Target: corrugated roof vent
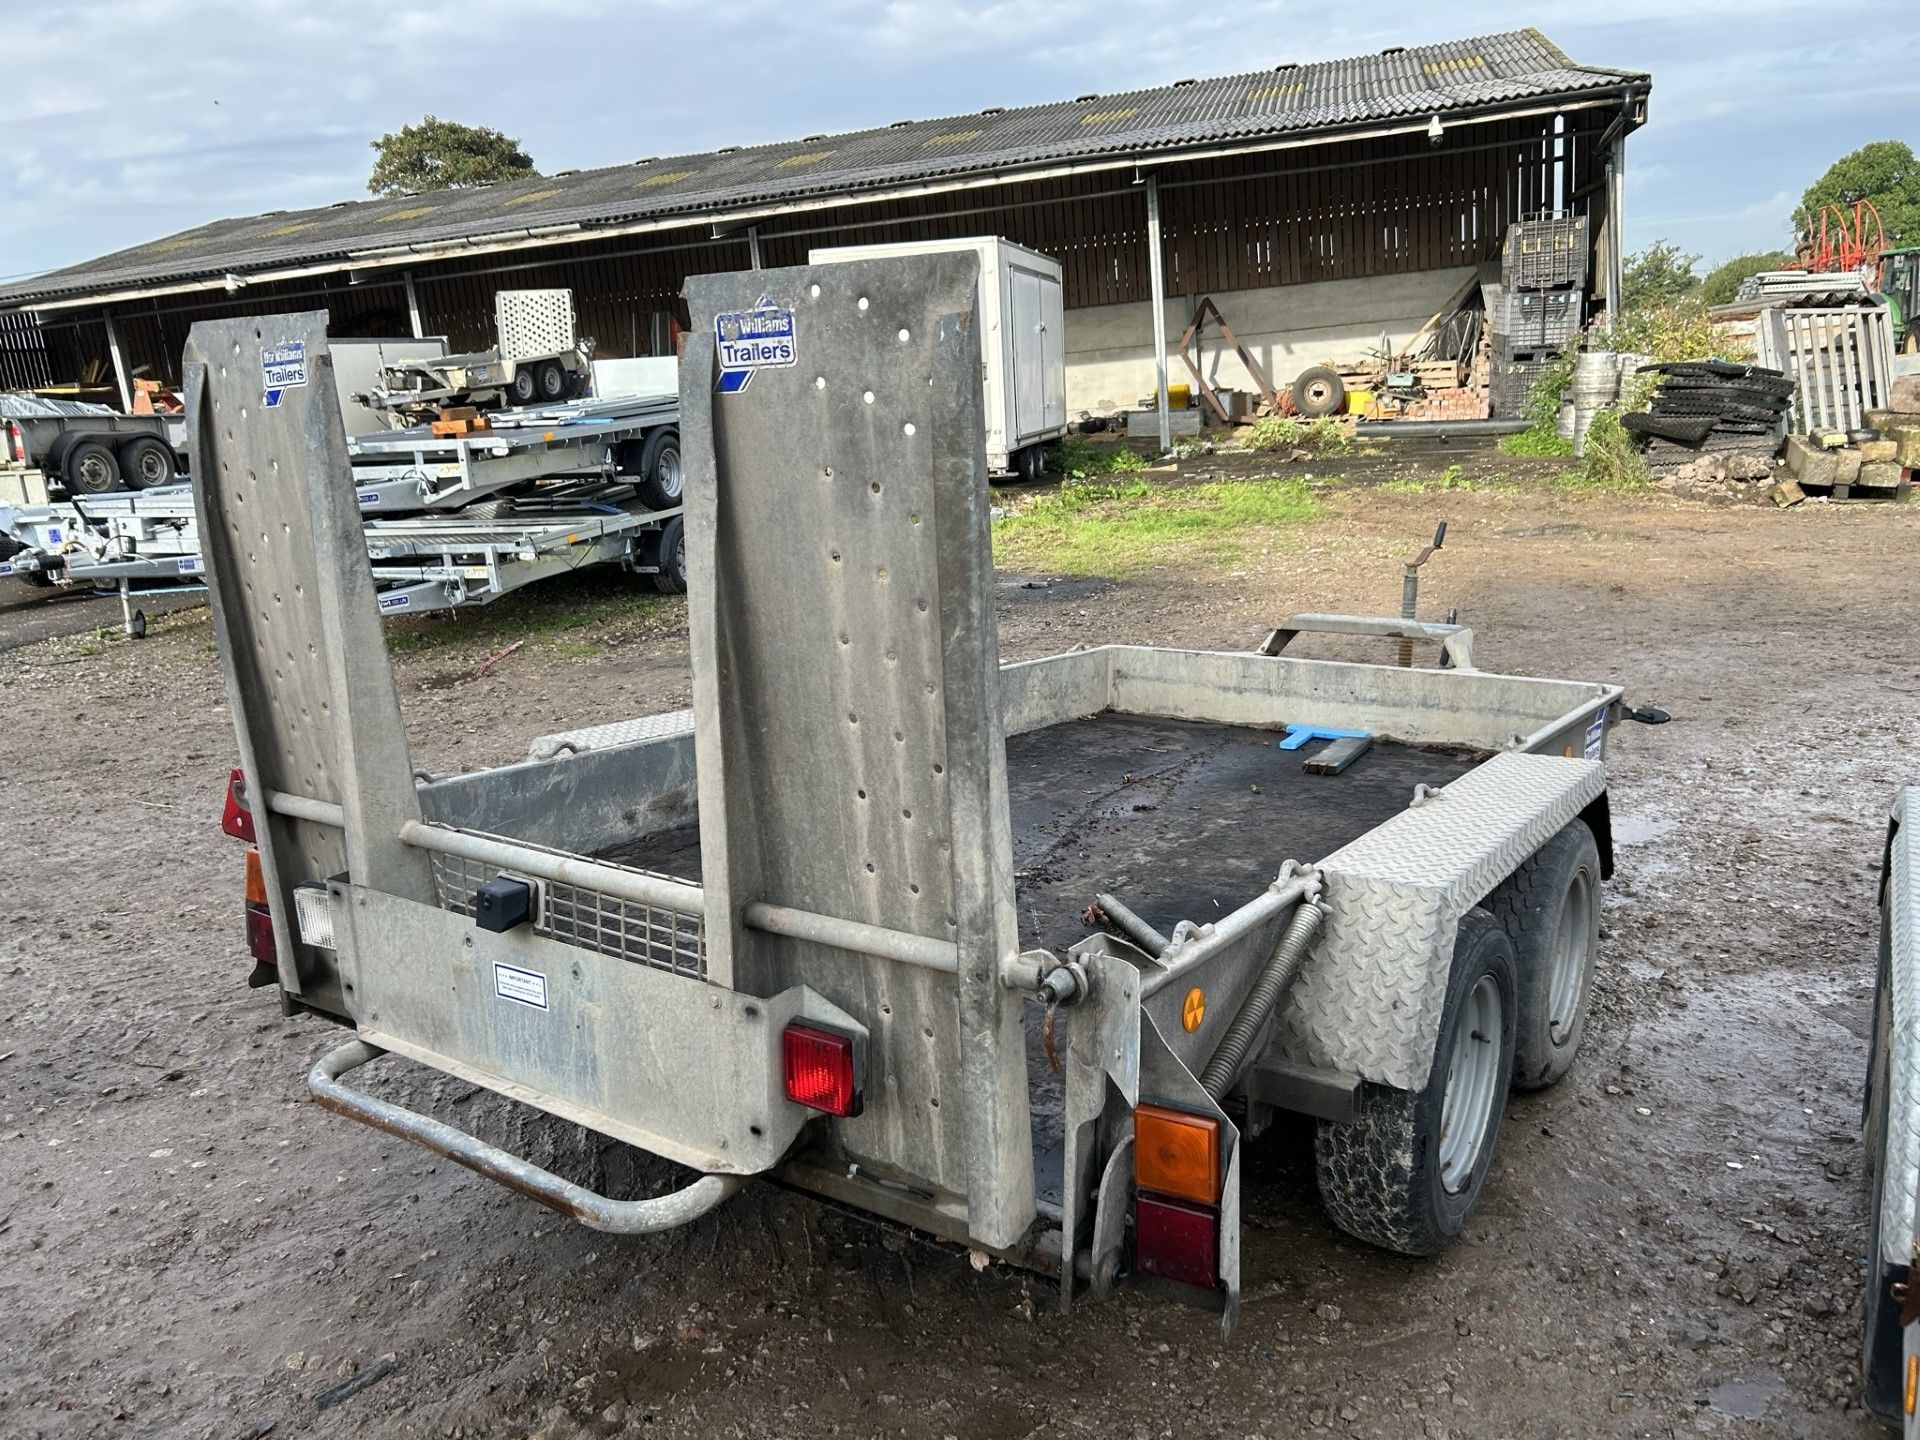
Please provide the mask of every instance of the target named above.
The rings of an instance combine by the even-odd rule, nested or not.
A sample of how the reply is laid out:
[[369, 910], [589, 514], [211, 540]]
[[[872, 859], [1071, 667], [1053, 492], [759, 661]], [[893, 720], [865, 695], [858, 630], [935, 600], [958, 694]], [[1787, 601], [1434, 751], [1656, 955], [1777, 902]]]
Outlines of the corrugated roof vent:
[[360, 202], [348, 200], [341, 200], [343, 201], [332, 202], [328, 208], [346, 208]]
[[1172, 82], [1172, 88], [1180, 88], [1189, 87], [1194, 85], [1198, 82], [1193, 78], [1183, 78]]
[[1405, 53], [1406, 46], [1392, 46], [1384, 49], [1379, 53], [1383, 56], [1390, 56]]
[[738, 145], [730, 145], [721, 147], [714, 153], [722, 154], [737, 153], [742, 147]]
[[803, 137], [803, 142], [812, 142], [822, 140], [826, 138], [825, 133], [813, 134]]
[[982, 109], [979, 113], [984, 116], [990, 116], [1004, 113], [1006, 107], [1002, 106], [991, 106]]
[[1088, 93], [1075, 97], [1075, 103], [1085, 103], [1097, 100], [1101, 98], [1099, 94], [1094, 92]]
[[1272, 67], [1275, 73], [1285, 72], [1299, 68], [1299, 62], [1285, 62]]
[[634, 166], [645, 166], [656, 162], [660, 157], [654, 156], [652, 157], [646, 157], [630, 162]]
[[888, 128], [905, 128], [918, 122], [911, 120], [898, 120], [900, 121], [891, 122]]
[[581, 173], [578, 168], [562, 169], [555, 172], [552, 178], [560, 178], [575, 175]]

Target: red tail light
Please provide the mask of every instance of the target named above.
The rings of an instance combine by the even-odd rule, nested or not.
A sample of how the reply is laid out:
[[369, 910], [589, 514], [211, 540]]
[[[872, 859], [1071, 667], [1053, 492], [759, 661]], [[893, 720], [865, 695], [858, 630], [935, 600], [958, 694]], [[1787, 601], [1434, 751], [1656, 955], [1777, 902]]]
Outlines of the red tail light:
[[277, 968], [277, 948], [261, 860], [257, 850], [251, 849], [247, 852], [245, 872], [245, 922], [248, 951], [256, 963], [254, 985], [273, 983], [273, 976], [262, 974], [262, 967]]
[[787, 1098], [798, 1104], [836, 1116], [847, 1117], [859, 1115], [863, 1104], [856, 1068], [855, 1040], [852, 1036], [833, 1029], [798, 1021], [790, 1023], [782, 1033], [783, 1065]]
[[23, 430], [17, 421], [9, 420], [4, 425], [5, 452], [3, 458], [10, 464], [24, 466], [27, 462], [27, 453]]
[[1137, 1265], [1143, 1272], [1172, 1281], [1211, 1290], [1218, 1285], [1218, 1211], [1143, 1192], [1137, 1195], [1135, 1211], [1135, 1248]]
[[246, 781], [243, 771], [237, 767], [231, 770], [224, 803], [221, 826], [224, 833], [252, 844], [256, 841], [254, 822], [248, 803]]

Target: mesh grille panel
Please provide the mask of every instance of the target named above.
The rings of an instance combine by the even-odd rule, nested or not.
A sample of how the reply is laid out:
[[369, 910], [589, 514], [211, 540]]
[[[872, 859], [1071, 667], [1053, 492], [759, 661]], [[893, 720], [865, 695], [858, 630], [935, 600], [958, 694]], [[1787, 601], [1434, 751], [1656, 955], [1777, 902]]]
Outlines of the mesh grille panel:
[[[572, 884], [541, 881], [541, 899], [533, 925], [536, 934], [608, 956], [699, 979], [706, 977], [705, 921], [699, 916], [654, 906]], [[431, 861], [442, 907], [460, 914], [472, 915], [475, 889], [501, 872], [498, 867], [434, 852]]]

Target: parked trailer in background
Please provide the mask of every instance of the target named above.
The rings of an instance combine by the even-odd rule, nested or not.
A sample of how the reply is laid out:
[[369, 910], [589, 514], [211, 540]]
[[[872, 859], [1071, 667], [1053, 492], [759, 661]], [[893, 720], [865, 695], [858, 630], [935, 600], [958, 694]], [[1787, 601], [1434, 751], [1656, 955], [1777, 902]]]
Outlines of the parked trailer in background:
[[[416, 784], [352, 498], [332, 480], [345, 455], [321, 371], [291, 406], [195, 431], [209, 583], [240, 755], [224, 827], [255, 846], [248, 947], [285, 1006], [355, 1027], [308, 1077], [324, 1106], [432, 1150], [596, 1228], [635, 1234], [687, 1223], [767, 1175], [1060, 1279], [1062, 1298], [1134, 1283], [1217, 1309], [1230, 1327], [1239, 1307], [1242, 1146], [1283, 1110], [1313, 1117], [1319, 1191], [1335, 1224], [1387, 1249], [1430, 1254], [1464, 1229], [1491, 1164], [1507, 1088], [1557, 1080], [1581, 1043], [1597, 945], [1599, 884], [1611, 867], [1605, 752], [1624, 703], [1618, 686], [1484, 674], [1461, 627], [1298, 616], [1286, 629], [1347, 627], [1445, 641], [1452, 665], [1431, 669], [1112, 645], [1001, 668], [997, 660], [974, 255], [961, 252], [694, 278], [681, 399], [688, 467], [693, 711], [549, 737], [519, 764]], [[661, 1197], [613, 1200], [348, 1081], [389, 1053], [490, 1088], [695, 1170], [693, 1182]], [[326, 345], [318, 316], [274, 316], [197, 325], [189, 346], [191, 410], [237, 409], [263, 345]], [[728, 326], [788, 338], [742, 381], [717, 361]], [[1337, 768], [1314, 735], [1366, 731], [1373, 749]], [[1089, 931], [1082, 914], [1097, 904], [1120, 932]], [[226, 543], [240, 513], [266, 538]]]
[[90, 496], [128, 489], [150, 489], [174, 483], [184, 468], [184, 418], [179, 415], [125, 415], [101, 406], [80, 402], [52, 400], [25, 393], [0, 393], [0, 470], [21, 472], [38, 471], [46, 480], [59, 482], [70, 495]]
[[[364, 514], [367, 549], [384, 614], [420, 613], [481, 604], [549, 576], [610, 562], [651, 578], [663, 593], [682, 593], [686, 580], [677, 396], [659, 392], [500, 412], [490, 429], [459, 437], [433, 436], [427, 427], [349, 435], [347, 472], [339, 479]], [[0, 572], [39, 584], [115, 584], [199, 576], [201, 539], [191, 487], [178, 484], [155, 491], [0, 506], [0, 538], [8, 548]], [[343, 418], [351, 428], [356, 407], [348, 405]]]

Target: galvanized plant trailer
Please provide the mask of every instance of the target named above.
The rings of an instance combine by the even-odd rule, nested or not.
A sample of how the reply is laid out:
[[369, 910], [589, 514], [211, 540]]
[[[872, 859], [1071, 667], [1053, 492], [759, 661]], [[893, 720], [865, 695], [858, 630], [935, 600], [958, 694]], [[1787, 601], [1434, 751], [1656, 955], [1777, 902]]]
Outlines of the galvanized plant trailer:
[[[951, 254], [698, 278], [688, 284], [694, 327], [683, 365], [694, 711], [544, 738], [523, 763], [416, 785], [350, 492], [328, 480], [343, 458], [323, 363], [272, 411], [259, 408], [261, 348], [294, 341], [325, 354], [314, 315], [197, 325], [187, 353], [209, 577], [245, 774], [227, 828], [257, 840], [264, 895], [253, 946], [286, 1000], [358, 1028], [309, 1079], [323, 1105], [424, 1145], [601, 1229], [640, 1232], [688, 1221], [757, 1176], [773, 1176], [1102, 1293], [1124, 1275], [1236, 1313], [1242, 1142], [1284, 1108], [1315, 1115], [1320, 1186], [1336, 1223], [1381, 1245], [1424, 1254], [1458, 1231], [1484, 1180], [1508, 1083], [1551, 1084], [1579, 1046], [1608, 840], [1604, 754], [1619, 688], [1479, 673], [1460, 627], [1369, 620], [1362, 632], [1444, 642], [1450, 666], [1432, 669], [1108, 645], [1001, 668], [997, 655], [972, 256]], [[663, 1198], [610, 1199], [348, 1085], [348, 1074], [386, 1052], [459, 1076], [693, 1168], [694, 1183]], [[1285, 630], [1354, 629], [1352, 620], [1300, 616]]]
[[1880, 919], [1876, 992], [1863, 1135], [1870, 1159], [1871, 1221], [1868, 1232], [1862, 1364], [1864, 1399], [1869, 1409], [1899, 1427], [1908, 1440], [1920, 1435], [1920, 1289], [1914, 1281], [1920, 1266], [1920, 786], [1902, 789], [1890, 811], [1879, 891]]

